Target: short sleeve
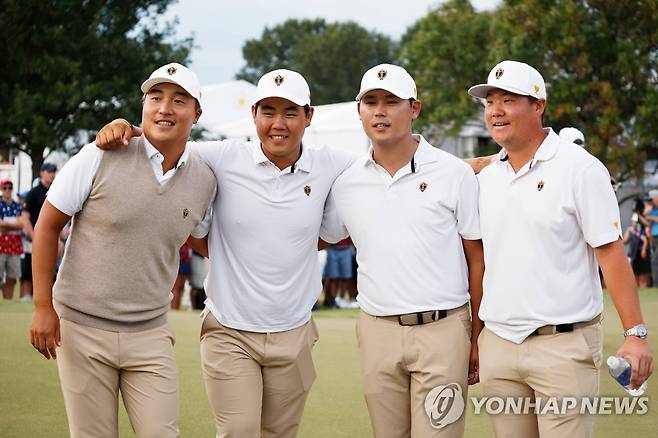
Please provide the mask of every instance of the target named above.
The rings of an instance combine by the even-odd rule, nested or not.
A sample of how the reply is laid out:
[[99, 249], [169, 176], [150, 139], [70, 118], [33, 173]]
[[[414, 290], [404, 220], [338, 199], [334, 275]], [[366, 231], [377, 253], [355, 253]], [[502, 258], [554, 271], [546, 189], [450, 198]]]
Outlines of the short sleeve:
[[478, 204], [479, 190], [478, 180], [470, 167], [464, 174], [459, 188], [455, 214], [456, 214], [458, 232], [463, 239], [470, 240], [477, 240], [481, 239], [480, 225]]
[[610, 176], [606, 168], [599, 161], [590, 164], [577, 175], [574, 186], [574, 199], [577, 219], [587, 243], [594, 248], [616, 241], [621, 237], [621, 225], [618, 204], [610, 180]]
[[202, 239], [209, 233], [211, 224], [212, 216], [212, 208], [217, 192], [217, 186], [215, 186], [214, 193], [210, 198], [210, 202], [207, 208], [203, 219], [195, 228], [192, 232], [191, 236], [198, 239]]
[[193, 142], [189, 142], [188, 145], [191, 151], [195, 152], [214, 172], [216, 170], [216, 166], [229, 144], [230, 140], [223, 140], [221, 141]]
[[61, 170], [57, 173], [56, 177], [48, 191], [47, 199], [53, 206], [66, 215], [72, 216], [76, 213], [81, 210], [84, 203], [90, 194], [93, 181], [101, 161], [103, 155], [103, 151], [96, 147], [95, 143], [91, 143], [85, 146], [64, 165]]
[[324, 212], [320, 230], [320, 238], [326, 242], [331, 243], [336, 243], [344, 239], [348, 236], [348, 232], [338, 213], [332, 189], [329, 194], [325, 203]]

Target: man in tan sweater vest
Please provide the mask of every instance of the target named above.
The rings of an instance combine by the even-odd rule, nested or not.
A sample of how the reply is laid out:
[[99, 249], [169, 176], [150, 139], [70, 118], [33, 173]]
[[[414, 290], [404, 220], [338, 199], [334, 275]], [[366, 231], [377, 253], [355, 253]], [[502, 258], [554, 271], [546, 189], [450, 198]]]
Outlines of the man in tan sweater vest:
[[[184, 66], [173, 63], [156, 70], [141, 88], [144, 93], [142, 119], [145, 135], [133, 139], [121, 152], [105, 154], [92, 143], [86, 146], [64, 166], [50, 190], [36, 226], [33, 244], [34, 312], [30, 333], [32, 345], [48, 359], [56, 357], [71, 437], [118, 437], [118, 396], [120, 391], [134, 431], [140, 437], [178, 437], [178, 380], [173, 347], [174, 337], [167, 320], [171, 291], [178, 268], [178, 249], [189, 237], [202, 239], [208, 232], [208, 206], [217, 188], [212, 171], [186, 146], [192, 126], [201, 114], [199, 82], [195, 74]], [[70, 219], [73, 224], [60, 270], [54, 285], [53, 280], [59, 232]]]

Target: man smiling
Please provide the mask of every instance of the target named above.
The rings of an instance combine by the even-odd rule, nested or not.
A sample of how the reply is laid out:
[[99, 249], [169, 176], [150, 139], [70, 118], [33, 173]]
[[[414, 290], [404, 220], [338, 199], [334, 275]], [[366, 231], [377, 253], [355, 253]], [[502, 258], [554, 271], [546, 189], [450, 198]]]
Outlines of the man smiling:
[[[178, 264], [178, 249], [190, 236], [205, 237], [208, 227], [203, 221], [216, 186], [209, 168], [186, 147], [191, 128], [201, 115], [200, 87], [195, 74], [180, 64], [172, 63], [159, 68], [142, 84], [143, 98], [142, 118], [144, 135], [134, 139], [120, 153], [105, 153], [92, 144], [87, 145], [65, 165], [50, 189], [36, 226], [33, 246], [34, 296], [35, 309], [30, 331], [32, 345], [47, 358], [56, 358], [72, 437], [116, 437], [118, 433], [118, 395], [121, 394], [133, 428], [138, 437], [178, 437], [178, 380], [173, 347], [174, 337], [166, 318]], [[60, 230], [72, 219], [71, 231], [57, 281], [52, 285]]]
[[[326, 198], [335, 179], [353, 160], [351, 155], [339, 150], [302, 144], [302, 138], [313, 117], [309, 86], [298, 72], [281, 69], [266, 73], [259, 81], [252, 103], [252, 114], [260, 143], [250, 143], [234, 140], [190, 144], [212, 168], [219, 185], [214, 205], [209, 244], [210, 267], [206, 287], [208, 297], [201, 330], [201, 351], [203, 374], [219, 437], [293, 437], [297, 434], [306, 398], [316, 375], [310, 351], [319, 336], [310, 312], [322, 289], [318, 265], [317, 246]], [[115, 147], [135, 133], [126, 122], [118, 120], [103, 128], [96, 137], [104, 147]]]
[[[350, 235], [357, 250], [359, 303], [362, 311], [357, 324], [357, 332], [365, 396], [375, 436], [379, 438], [426, 437], [462, 437], [464, 429], [464, 416], [457, 406], [463, 407], [468, 384], [478, 382], [478, 358], [476, 340], [481, 328], [477, 315], [482, 292], [483, 259], [477, 208], [478, 186], [471, 168], [461, 160], [432, 146], [420, 135], [412, 133], [412, 124], [422, 111], [414, 80], [405, 69], [395, 65], [383, 64], [372, 68], [363, 75], [360, 91], [356, 97], [364, 131], [373, 142], [368, 155], [359, 159], [336, 180], [327, 205], [328, 214], [336, 211], [338, 221], [326, 221], [327, 233], [334, 240]], [[455, 411], [446, 422], [437, 411], [437, 396], [444, 389], [454, 395]], [[472, 324], [469, 312], [469, 300], [474, 316]]]
[[[608, 173], [602, 163], [583, 149], [563, 140], [550, 128], [543, 128], [542, 119], [547, 103], [547, 92], [543, 77], [535, 68], [517, 61], [504, 61], [493, 67], [486, 83], [470, 87], [468, 93], [485, 101], [484, 117], [492, 138], [503, 148], [493, 163], [479, 172], [481, 228], [485, 254], [484, 292], [480, 315], [486, 326], [479, 339], [482, 389], [484, 396], [529, 398], [570, 397], [592, 397], [597, 395], [603, 346], [601, 320], [603, 300], [598, 270], [599, 264], [623, 325], [625, 340], [616, 354], [627, 358], [632, 367], [631, 385], [637, 388], [652, 372], [652, 355], [648, 344], [633, 275], [620, 239], [619, 211]], [[593, 418], [572, 409], [559, 415], [511, 414], [492, 415], [491, 419], [496, 437], [587, 437], [593, 435]]]

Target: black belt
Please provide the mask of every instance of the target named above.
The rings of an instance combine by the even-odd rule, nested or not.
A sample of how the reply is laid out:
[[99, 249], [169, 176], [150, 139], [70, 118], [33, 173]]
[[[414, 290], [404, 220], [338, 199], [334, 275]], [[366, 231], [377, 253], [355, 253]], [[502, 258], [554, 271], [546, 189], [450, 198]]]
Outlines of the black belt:
[[591, 320], [582, 322], [574, 323], [570, 323], [554, 325], [548, 325], [540, 327], [533, 331], [529, 336], [546, 335], [550, 335], [558, 333], [563, 333], [572, 332], [576, 329], [584, 327], [595, 324], [601, 321], [601, 314]]

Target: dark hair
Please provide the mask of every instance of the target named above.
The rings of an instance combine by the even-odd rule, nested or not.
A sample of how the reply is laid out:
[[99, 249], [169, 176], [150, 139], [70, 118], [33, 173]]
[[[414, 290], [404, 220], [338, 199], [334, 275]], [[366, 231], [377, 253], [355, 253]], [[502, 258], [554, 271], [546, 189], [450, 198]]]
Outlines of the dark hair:
[[643, 215], [645, 207], [645, 205], [643, 201], [641, 199], [637, 198], [636, 198], [634, 202], [633, 212], [635, 212], [641, 215]]
[[[303, 107], [305, 115], [307, 116], [310, 110], [310, 105], [306, 104], [308, 105], [304, 105]], [[258, 107], [259, 107], [260, 101], [259, 101], [255, 103], [254, 106], [255, 111], [257, 111]]]

